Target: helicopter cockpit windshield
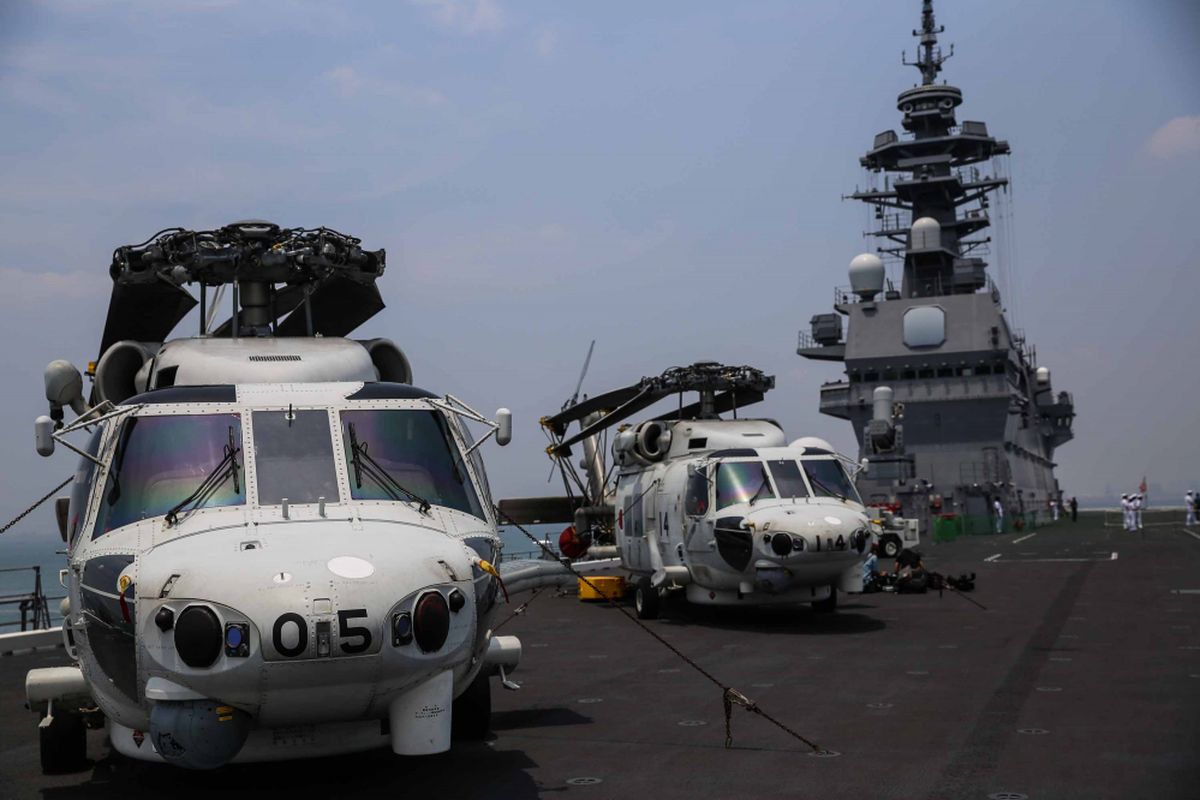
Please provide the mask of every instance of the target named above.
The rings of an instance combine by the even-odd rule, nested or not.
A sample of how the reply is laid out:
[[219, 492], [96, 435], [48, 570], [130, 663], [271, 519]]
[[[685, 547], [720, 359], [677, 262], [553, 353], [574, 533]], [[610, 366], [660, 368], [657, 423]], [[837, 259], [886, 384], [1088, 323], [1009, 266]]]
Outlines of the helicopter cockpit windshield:
[[[752, 505], [765, 499], [791, 500], [829, 497], [861, 504], [860, 496], [841, 465], [836, 459], [827, 457], [817, 459], [805, 458], [798, 461], [793, 458], [754, 460], [717, 460], [714, 484], [717, 511], [738, 503]], [[696, 499], [689, 501], [689, 508], [699, 509], [703, 507], [699, 497], [703, 488], [701, 484], [689, 488], [689, 497], [696, 494]]]
[[861, 498], [852, 482], [848, 477], [840, 462], [833, 458], [803, 459], [801, 462], [816, 497], [833, 497], [843, 500], [848, 500], [861, 504]]
[[[239, 414], [219, 414], [132, 416], [124, 420], [110, 463], [92, 535], [94, 539], [114, 529], [147, 518], [165, 515], [196, 492], [210, 477], [219, 473], [222, 462], [228, 462], [230, 442], [241, 443], [241, 424]], [[245, 482], [231, 472], [222, 480], [206, 488], [206, 496], [196, 498], [205, 507], [238, 505], [246, 503]]]
[[776, 496], [771, 486], [764, 466], [761, 461], [733, 461], [719, 463], [716, 472], [716, 508], [722, 509], [732, 505], [743, 503], [752, 503], [760, 499], [772, 498]]
[[[357, 409], [342, 411], [341, 418], [344, 454], [350, 479], [351, 497], [357, 500], [423, 500], [434, 505], [444, 506], [486, 519], [481, 503], [443, 415], [435, 411], [424, 409]], [[355, 445], [369, 463], [355, 466]], [[378, 469], [362, 468], [374, 464]]]
[[[244, 505], [259, 508], [302, 505], [394, 502], [413, 503], [425, 514], [434, 505], [486, 519], [486, 485], [476, 483], [477, 461], [463, 455], [467, 445], [463, 428], [440, 410], [410, 404], [405, 407], [247, 408], [216, 413], [174, 413], [187, 405], [181, 403], [167, 413], [155, 410], [132, 413], [121, 421], [102, 450], [108, 453], [95, 518], [89, 528], [94, 539], [123, 526], [162, 516], [171, 528], [201, 510]], [[82, 492], [71, 512], [80, 516], [87, 511]], [[86, 468], [79, 491], [87, 492], [93, 472]], [[96, 432], [90, 447], [97, 450], [102, 431]]]

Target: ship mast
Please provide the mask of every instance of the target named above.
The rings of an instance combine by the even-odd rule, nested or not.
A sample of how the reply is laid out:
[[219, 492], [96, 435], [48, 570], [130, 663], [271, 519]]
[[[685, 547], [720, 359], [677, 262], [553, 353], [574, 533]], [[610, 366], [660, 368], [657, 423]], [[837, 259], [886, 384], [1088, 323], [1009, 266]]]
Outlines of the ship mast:
[[915, 66], [921, 71], [924, 85], [933, 85], [937, 75], [942, 69], [942, 63], [954, 55], [953, 44], [945, 57], [937, 45], [937, 34], [944, 32], [945, 28], [936, 26], [934, 15], [932, 0], [924, 0], [922, 14], [922, 30], [913, 30], [912, 35], [919, 38], [919, 56], [917, 61], [909, 62], [902, 53], [902, 63], [908, 66]]
[[953, 50], [943, 55], [936, 36], [945, 29], [935, 24], [932, 0], [924, 0], [921, 29], [912, 31], [919, 41], [917, 60], [902, 62], [921, 71], [923, 83], [901, 92], [896, 100], [906, 135], [890, 130], [876, 135], [873, 148], [859, 161], [868, 171], [886, 174], [883, 188], [856, 192], [848, 196], [873, 206], [878, 227], [866, 233], [883, 241], [877, 252], [905, 261], [901, 291], [904, 297], [925, 297], [975, 292], [988, 285], [985, 261], [977, 255], [985, 251], [990, 238], [979, 234], [990, 226], [988, 194], [1007, 185], [1006, 179], [982, 173], [976, 165], [1009, 152], [1009, 145], [988, 135], [986, 123], [969, 121], [957, 124], [954, 111], [964, 100], [960, 88], [935, 81]]

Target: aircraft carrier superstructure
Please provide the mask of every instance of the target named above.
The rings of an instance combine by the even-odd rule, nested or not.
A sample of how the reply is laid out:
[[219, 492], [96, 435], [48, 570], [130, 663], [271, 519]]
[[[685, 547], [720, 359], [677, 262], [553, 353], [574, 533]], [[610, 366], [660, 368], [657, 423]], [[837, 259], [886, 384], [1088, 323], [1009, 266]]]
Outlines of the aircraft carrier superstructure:
[[[845, 378], [821, 386], [820, 411], [851, 422], [868, 467], [858, 484], [866, 502], [897, 505], [904, 514], [928, 522], [936, 512], [985, 518], [1000, 498], [1009, 521], [1045, 510], [1051, 498], [1061, 501], [1053, 457], [1055, 449], [1072, 438], [1073, 401], [1069, 393], [1053, 391], [1049, 370], [1036, 364], [1036, 352], [1009, 323], [999, 291], [986, 270], [992, 199], [1009, 185], [997, 162], [1009, 153], [1008, 142], [992, 137], [983, 121], [956, 121], [955, 110], [964, 101], [961, 89], [936, 80], [946, 58], [940, 48], [931, 0], [924, 0], [916, 61], [904, 62], [919, 69], [922, 81], [897, 97], [904, 133], [887, 130], [876, 135], [871, 149], [860, 160], [872, 185], [847, 196], [872, 206], [875, 225], [866, 235], [877, 238], [876, 253], [859, 254], [850, 264], [850, 288], [835, 290], [835, 313], [818, 314], [811, 319], [811, 333], [801, 333], [797, 352], [805, 358], [845, 362]], [[903, 270], [899, 288], [886, 278], [885, 259]]]

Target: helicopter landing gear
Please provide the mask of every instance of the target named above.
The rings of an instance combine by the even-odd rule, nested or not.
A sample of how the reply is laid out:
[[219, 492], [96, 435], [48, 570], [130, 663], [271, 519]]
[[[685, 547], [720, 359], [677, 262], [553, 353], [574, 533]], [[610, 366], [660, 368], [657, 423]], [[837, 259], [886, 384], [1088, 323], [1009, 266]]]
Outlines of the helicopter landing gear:
[[660, 595], [658, 591], [652, 584], [650, 577], [642, 576], [637, 583], [635, 591], [635, 610], [639, 619], [656, 619], [659, 614]]
[[86, 728], [83, 715], [76, 713], [61, 712], [50, 716], [43, 712], [39, 729], [40, 764], [44, 774], [57, 774], [81, 771], [87, 767], [86, 748]]
[[460, 740], [481, 741], [485, 738], [490, 728], [491, 702], [490, 677], [481, 670], [465, 692], [453, 701], [451, 722], [452, 728], [452, 737]]
[[831, 613], [836, 611], [837, 607], [837, 590], [836, 586], [831, 586], [829, 596], [822, 600], [816, 601], [811, 604], [814, 611], [820, 613]]
[[902, 548], [899, 538], [894, 535], [885, 535], [880, 540], [880, 550], [882, 555], [888, 558], [895, 558], [899, 553]]

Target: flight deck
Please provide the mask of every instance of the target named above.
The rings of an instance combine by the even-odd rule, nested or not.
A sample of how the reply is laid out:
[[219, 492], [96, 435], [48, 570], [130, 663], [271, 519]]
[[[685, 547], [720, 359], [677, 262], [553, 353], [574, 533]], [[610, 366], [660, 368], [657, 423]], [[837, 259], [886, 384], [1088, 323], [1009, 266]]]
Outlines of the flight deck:
[[735, 706], [728, 749], [721, 690], [611, 607], [544, 591], [501, 632], [519, 635], [526, 646], [514, 693], [493, 682], [492, 734], [485, 743], [457, 743], [448, 754], [407, 759], [393, 756], [381, 731], [380, 750], [358, 756], [248, 765], [195, 773], [126, 759], [109, 751], [102, 731], [90, 732], [88, 770], [48, 777], [39, 772], [36, 717], [23, 709], [23, 675], [32, 667], [67, 663], [62, 649], [0, 657], [0, 797], [237, 796], [270, 787], [275, 796], [519, 798], [701, 797], [998, 798], [1195, 798], [1200, 772], [1200, 535], [1167, 526], [1133, 535], [1103, 524], [1098, 512], [1021, 534], [970, 537], [923, 547], [927, 567], [945, 574], [977, 573], [977, 590], [967, 596], [878, 594], [844, 597], [835, 615], [796, 610], [706, 608], [665, 601], [662, 618], [645, 623], [719, 680], [735, 688], [825, 751], [819, 754], [758, 716]]

